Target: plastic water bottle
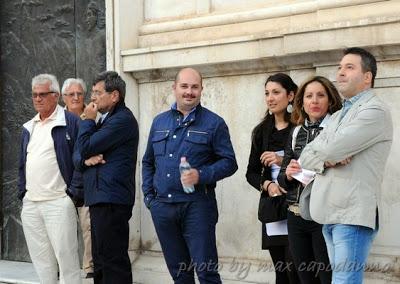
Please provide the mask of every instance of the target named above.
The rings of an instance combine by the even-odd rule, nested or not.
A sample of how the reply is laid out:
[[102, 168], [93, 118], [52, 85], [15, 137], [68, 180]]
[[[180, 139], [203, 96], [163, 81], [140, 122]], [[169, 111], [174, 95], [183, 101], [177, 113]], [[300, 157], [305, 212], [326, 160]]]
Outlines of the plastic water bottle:
[[[190, 170], [191, 168], [190, 164], [187, 162], [186, 157], [181, 157], [181, 161], [179, 165], [179, 170], [181, 175], [186, 171]], [[182, 183], [182, 185], [184, 192], [189, 194], [194, 192], [195, 190], [194, 185], [186, 185]]]

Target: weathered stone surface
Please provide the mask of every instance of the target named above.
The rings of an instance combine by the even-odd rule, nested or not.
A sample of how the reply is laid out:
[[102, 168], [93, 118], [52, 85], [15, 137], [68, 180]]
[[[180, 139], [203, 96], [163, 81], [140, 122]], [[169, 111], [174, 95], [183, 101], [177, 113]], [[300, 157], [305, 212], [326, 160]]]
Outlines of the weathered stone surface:
[[91, 88], [92, 82], [97, 73], [106, 70], [106, 50], [105, 27], [105, 12], [104, 1], [91, 1], [87, 0], [83, 1], [79, 1], [75, 0], [77, 6], [75, 12], [76, 34], [76, 71], [77, 77], [84, 79], [88, 86], [89, 91]]

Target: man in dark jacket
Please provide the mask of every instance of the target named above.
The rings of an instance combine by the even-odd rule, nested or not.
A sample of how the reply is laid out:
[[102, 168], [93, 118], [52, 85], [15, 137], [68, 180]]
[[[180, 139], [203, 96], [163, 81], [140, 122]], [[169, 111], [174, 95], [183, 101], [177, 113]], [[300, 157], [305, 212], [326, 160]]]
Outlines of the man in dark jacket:
[[34, 107], [38, 114], [32, 119], [23, 125], [20, 160], [19, 165], [19, 198], [23, 200], [21, 216], [24, 233], [32, 261], [41, 283], [57, 283], [57, 272], [60, 271], [60, 278], [66, 283], [81, 283], [78, 254], [77, 229], [77, 219], [74, 204], [69, 196], [77, 195], [82, 186], [81, 175], [74, 170], [72, 159], [73, 151], [78, 132], [79, 117], [64, 110], [58, 103], [60, 92], [59, 85], [55, 76], [48, 74], [40, 74], [32, 79], [32, 98]]
[[[83, 172], [85, 195], [85, 204], [89, 207], [91, 219], [92, 237], [92, 251], [94, 266], [94, 283], [111, 283], [132, 284], [131, 264], [128, 253], [129, 233], [129, 220], [132, 214], [135, 196], [135, 176], [138, 141], [138, 124], [132, 112], [124, 104], [125, 92], [125, 82], [116, 72], [108, 71], [99, 74], [95, 79], [92, 89], [91, 102], [84, 110], [84, 119], [80, 125], [77, 143], [77, 149], [74, 155], [74, 162], [76, 167]], [[95, 121], [98, 111], [103, 114], [96, 125]]]
[[[191, 68], [184, 68], [177, 75], [173, 88], [176, 100], [171, 109], [159, 115], [154, 119], [150, 132], [146, 151], [143, 160], [143, 189], [145, 205], [150, 209], [153, 221], [164, 255], [169, 271], [175, 283], [194, 284], [194, 271], [195, 269], [200, 283], [222, 283], [218, 271], [218, 261], [215, 231], [218, 215], [217, 203], [215, 197], [216, 182], [233, 174], [238, 169], [227, 125], [223, 119], [216, 114], [201, 106], [200, 101], [202, 89], [202, 78], [199, 72]], [[182, 157], [186, 157], [192, 168], [180, 176], [179, 169], [179, 164]], [[191, 193], [186, 193], [183, 188], [181, 182], [186, 185], [194, 185], [195, 190]]]

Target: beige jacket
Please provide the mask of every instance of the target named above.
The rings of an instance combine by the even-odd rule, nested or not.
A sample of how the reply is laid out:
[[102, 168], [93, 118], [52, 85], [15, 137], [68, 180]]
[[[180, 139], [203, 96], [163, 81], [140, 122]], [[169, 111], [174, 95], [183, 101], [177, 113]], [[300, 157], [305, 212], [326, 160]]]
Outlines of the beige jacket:
[[[362, 97], [357, 100], [340, 122], [341, 110], [332, 116], [329, 124], [314, 141], [307, 145], [300, 156], [301, 167], [317, 172], [312, 189], [310, 205], [311, 217], [317, 222], [323, 224], [349, 224], [366, 226], [374, 229], [376, 225], [376, 214], [380, 196], [380, 189], [386, 162], [392, 142], [393, 128], [390, 112], [384, 102], [374, 94], [373, 90], [368, 90]], [[349, 165], [324, 169], [324, 161], [338, 162], [352, 156]]]

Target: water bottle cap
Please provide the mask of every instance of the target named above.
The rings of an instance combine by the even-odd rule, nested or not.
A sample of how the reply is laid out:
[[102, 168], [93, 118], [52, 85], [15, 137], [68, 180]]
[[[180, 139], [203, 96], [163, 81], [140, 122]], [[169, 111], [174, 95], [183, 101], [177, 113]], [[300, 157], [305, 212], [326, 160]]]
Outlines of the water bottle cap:
[[181, 162], [186, 162], [186, 157], [181, 157]]

